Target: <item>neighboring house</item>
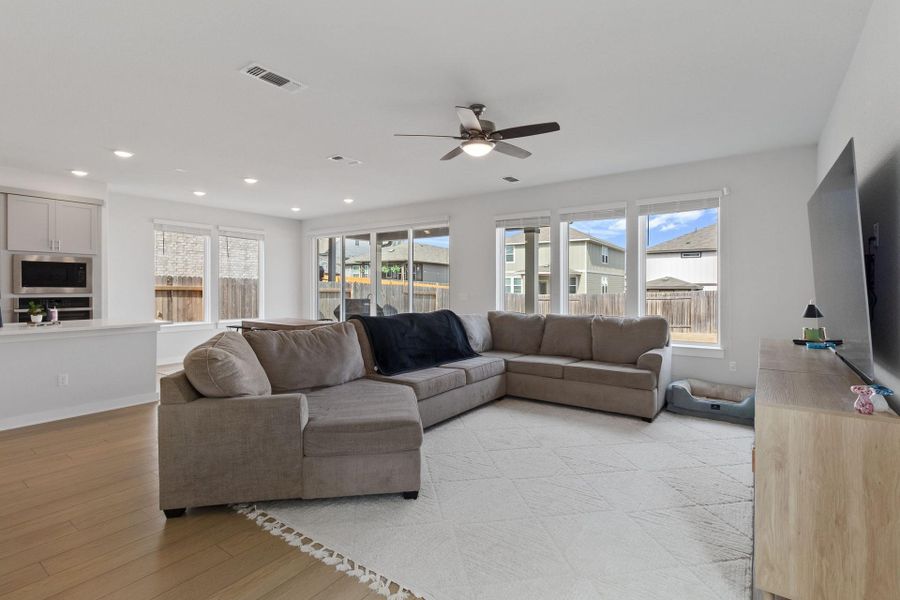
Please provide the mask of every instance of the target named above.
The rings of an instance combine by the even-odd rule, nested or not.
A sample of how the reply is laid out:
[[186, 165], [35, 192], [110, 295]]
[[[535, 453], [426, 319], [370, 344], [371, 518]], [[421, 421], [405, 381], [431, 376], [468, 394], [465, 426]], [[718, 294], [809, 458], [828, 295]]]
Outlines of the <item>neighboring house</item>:
[[[413, 243], [413, 280], [434, 283], [449, 284], [449, 248], [421, 243]], [[408, 280], [408, 256], [409, 246], [407, 241], [386, 242], [376, 253], [380, 251], [383, 279]], [[366, 278], [370, 276], [370, 260], [368, 243], [354, 244], [350, 239], [346, 245], [345, 273], [347, 277], [359, 277]], [[328, 260], [327, 249], [319, 252], [319, 266], [327, 269]]]
[[[569, 252], [568, 293], [574, 294], [624, 293], [625, 289], [625, 249], [571, 227], [569, 227]], [[506, 293], [515, 294], [524, 294], [525, 256], [525, 236], [522, 232], [507, 236], [505, 247], [505, 285]], [[539, 294], [549, 294], [550, 268], [550, 249], [549, 228], [542, 228], [539, 238], [538, 257]]]
[[716, 290], [718, 282], [718, 264], [717, 249], [718, 241], [717, 224], [713, 224], [650, 247], [646, 250], [646, 267], [647, 289], [666, 290]]

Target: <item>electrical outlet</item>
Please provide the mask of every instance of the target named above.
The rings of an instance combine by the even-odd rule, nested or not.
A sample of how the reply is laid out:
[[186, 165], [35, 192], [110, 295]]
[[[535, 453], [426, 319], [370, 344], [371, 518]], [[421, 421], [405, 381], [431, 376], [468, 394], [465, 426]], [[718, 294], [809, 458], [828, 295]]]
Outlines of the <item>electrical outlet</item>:
[[736, 372], [737, 368], [737, 366], [736, 361], [730, 361], [729, 364], [729, 371], [734, 372]]
[[69, 375], [66, 373], [60, 373], [57, 377], [57, 384], [59, 387], [68, 386], [69, 384]]

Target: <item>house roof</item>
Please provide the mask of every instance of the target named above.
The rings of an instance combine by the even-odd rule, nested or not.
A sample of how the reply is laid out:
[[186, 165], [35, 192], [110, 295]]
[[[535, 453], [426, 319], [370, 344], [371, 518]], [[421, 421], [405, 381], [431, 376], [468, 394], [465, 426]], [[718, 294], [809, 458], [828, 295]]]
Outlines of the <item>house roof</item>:
[[[624, 252], [624, 248], [608, 241], [593, 236], [570, 226], [569, 229], [569, 241], [589, 241], [615, 249]], [[507, 237], [505, 243], [508, 245], [520, 245], [525, 243], [524, 233], [517, 233]], [[539, 243], [544, 244], [550, 242], [549, 227], [542, 227], [540, 230]]]
[[[427, 244], [415, 243], [413, 256], [416, 263], [423, 263], [445, 265], [449, 265], [449, 248]], [[406, 262], [408, 258], [408, 242], [402, 240], [401, 242], [380, 248], [382, 263]], [[359, 255], [347, 257], [346, 264], [369, 264], [369, 253]]]
[[694, 231], [655, 245], [648, 248], [646, 252], [649, 254], [662, 253], [670, 253], [688, 251], [713, 251], [717, 250], [717, 225], [716, 223], [694, 230]]
[[673, 277], [667, 276], [655, 279], [647, 282], [645, 287], [649, 290], [685, 290], [698, 291], [703, 289], [702, 286]]

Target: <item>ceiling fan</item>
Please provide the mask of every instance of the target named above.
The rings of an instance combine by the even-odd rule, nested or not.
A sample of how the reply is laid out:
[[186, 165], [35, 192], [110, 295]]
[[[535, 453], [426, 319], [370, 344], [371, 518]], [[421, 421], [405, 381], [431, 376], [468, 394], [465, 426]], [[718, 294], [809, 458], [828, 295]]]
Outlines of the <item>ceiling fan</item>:
[[459, 135], [393, 134], [399, 137], [430, 137], [462, 140], [458, 146], [443, 156], [440, 160], [450, 160], [464, 152], [472, 157], [483, 157], [493, 150], [511, 156], [522, 159], [529, 157], [531, 153], [524, 149], [506, 142], [505, 140], [531, 136], [558, 131], [560, 127], [558, 123], [552, 122], [520, 126], [497, 130], [493, 122], [481, 118], [486, 109], [484, 104], [473, 104], [467, 107], [455, 107], [460, 121]]

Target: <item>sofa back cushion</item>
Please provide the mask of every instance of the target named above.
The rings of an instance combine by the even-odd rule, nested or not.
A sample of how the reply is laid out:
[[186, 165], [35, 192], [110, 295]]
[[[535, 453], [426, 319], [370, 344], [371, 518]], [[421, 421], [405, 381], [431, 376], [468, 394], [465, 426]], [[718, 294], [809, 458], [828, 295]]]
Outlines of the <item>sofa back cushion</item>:
[[222, 397], [251, 396], [271, 394], [272, 390], [269, 380], [254, 351], [241, 334], [234, 332], [224, 332], [217, 335], [188, 352], [184, 360], [184, 372], [191, 384], [202, 396], [211, 398]]
[[592, 332], [593, 361], [626, 364], [635, 364], [640, 355], [651, 349], [664, 347], [668, 343], [669, 329], [668, 322], [661, 316], [650, 316], [638, 318], [628, 318], [597, 316], [591, 322]]
[[492, 350], [515, 352], [522, 354], [537, 354], [540, 350], [545, 324], [545, 319], [543, 315], [500, 311], [490, 311], [488, 316], [493, 344]]
[[479, 353], [492, 350], [493, 344], [490, 324], [487, 315], [479, 314], [465, 314], [458, 316], [462, 323], [467, 335], [468, 341], [473, 350]]
[[584, 360], [592, 360], [592, 316], [573, 316], [550, 314], [546, 316], [543, 336], [540, 348], [540, 355], [568, 356]]
[[352, 323], [340, 323], [307, 330], [277, 331], [253, 331], [246, 334], [245, 338], [256, 354], [270, 381], [273, 393], [283, 393], [337, 385], [365, 376], [365, 368], [355, 328]]

